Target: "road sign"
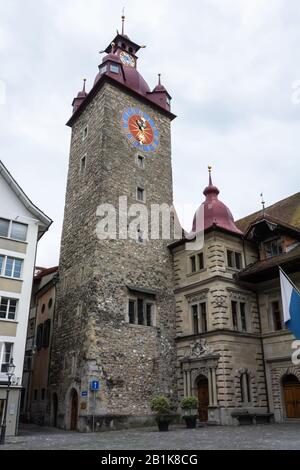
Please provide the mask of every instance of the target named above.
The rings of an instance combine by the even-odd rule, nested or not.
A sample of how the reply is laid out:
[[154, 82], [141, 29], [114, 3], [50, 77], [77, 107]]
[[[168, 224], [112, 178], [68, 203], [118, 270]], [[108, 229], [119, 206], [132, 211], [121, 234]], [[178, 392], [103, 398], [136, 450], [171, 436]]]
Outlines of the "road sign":
[[81, 397], [87, 397], [88, 396], [88, 392], [86, 391], [82, 391], [81, 393]]
[[97, 380], [93, 380], [91, 383], [91, 390], [96, 391], [98, 391], [100, 388], [100, 382]]

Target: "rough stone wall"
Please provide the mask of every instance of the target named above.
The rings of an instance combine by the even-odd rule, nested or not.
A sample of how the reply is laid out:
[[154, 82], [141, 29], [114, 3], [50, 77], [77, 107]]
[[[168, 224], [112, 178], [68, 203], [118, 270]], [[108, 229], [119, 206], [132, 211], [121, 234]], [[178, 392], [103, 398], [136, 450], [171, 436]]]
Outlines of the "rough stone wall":
[[[77, 391], [88, 390], [89, 381], [93, 378], [101, 379], [101, 389], [94, 404], [92, 395], [80, 400], [80, 416], [115, 414], [134, 416], [150, 414], [149, 401], [155, 394], [166, 394], [176, 402], [175, 360], [176, 356], [174, 344], [175, 312], [171, 255], [166, 247], [170, 240], [150, 240], [140, 244], [133, 240], [98, 240], [96, 233], [97, 218], [96, 211], [99, 204], [108, 202], [118, 208], [118, 197], [128, 196], [128, 204], [136, 203], [136, 187], [142, 185], [146, 192], [146, 205], [167, 203], [172, 205], [172, 182], [170, 128], [169, 118], [111, 85], [105, 84], [73, 126], [60, 264], [61, 283], [58, 292], [57, 318], [52, 356], [51, 377], [52, 390], [59, 392], [61, 425], [63, 418], [68, 427], [68, 398], [70, 389], [74, 387]], [[145, 111], [153, 118], [160, 133], [160, 144], [155, 154], [145, 154], [145, 169], [139, 169], [136, 163], [137, 151], [127, 140], [121, 128], [122, 113], [129, 107], [138, 107]], [[156, 326], [150, 327], [127, 324], [128, 295], [127, 284], [156, 290]], [[80, 171], [80, 160], [86, 155], [86, 169], [84, 175]], [[88, 124], [88, 137], [83, 141], [83, 130]]]

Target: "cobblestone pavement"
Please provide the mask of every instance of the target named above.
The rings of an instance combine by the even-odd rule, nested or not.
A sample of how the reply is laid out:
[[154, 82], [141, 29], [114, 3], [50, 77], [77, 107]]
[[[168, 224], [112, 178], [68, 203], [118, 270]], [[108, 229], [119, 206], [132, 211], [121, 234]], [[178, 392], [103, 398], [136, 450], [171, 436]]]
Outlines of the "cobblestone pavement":
[[71, 450], [77, 449], [84, 450], [178, 450], [233, 449], [290, 449], [295, 450], [300, 448], [300, 423], [294, 423], [232, 427], [210, 426], [189, 430], [182, 427], [171, 427], [168, 433], [160, 433], [154, 428], [147, 428], [116, 431], [110, 431], [94, 434], [83, 434], [61, 431], [56, 429], [28, 426], [21, 428], [19, 437], [7, 437], [5, 446], [0, 449], [15, 450], [21, 449], [26, 450], [50, 449]]

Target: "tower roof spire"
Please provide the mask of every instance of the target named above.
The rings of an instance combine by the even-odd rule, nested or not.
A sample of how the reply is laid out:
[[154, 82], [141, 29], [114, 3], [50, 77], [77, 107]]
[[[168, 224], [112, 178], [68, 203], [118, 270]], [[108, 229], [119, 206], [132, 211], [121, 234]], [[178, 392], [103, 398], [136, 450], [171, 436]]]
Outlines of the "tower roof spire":
[[126, 19], [125, 14], [125, 7], [123, 7], [122, 14], [122, 35], [126, 34], [125, 33], [125, 17]]

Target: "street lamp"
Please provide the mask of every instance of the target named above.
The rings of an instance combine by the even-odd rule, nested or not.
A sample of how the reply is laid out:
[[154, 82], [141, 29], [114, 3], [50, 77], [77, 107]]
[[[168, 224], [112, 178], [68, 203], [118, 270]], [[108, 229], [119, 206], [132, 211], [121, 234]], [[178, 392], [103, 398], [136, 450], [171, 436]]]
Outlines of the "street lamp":
[[5, 443], [6, 425], [7, 415], [9, 396], [10, 390], [12, 377], [14, 376], [15, 369], [16, 367], [13, 362], [13, 358], [11, 358], [10, 362], [8, 365], [7, 369], [6, 374], [8, 378], [8, 382], [7, 386], [4, 413], [1, 425], [0, 444], [0, 445], [4, 445]]

